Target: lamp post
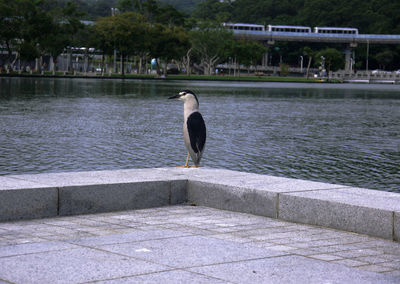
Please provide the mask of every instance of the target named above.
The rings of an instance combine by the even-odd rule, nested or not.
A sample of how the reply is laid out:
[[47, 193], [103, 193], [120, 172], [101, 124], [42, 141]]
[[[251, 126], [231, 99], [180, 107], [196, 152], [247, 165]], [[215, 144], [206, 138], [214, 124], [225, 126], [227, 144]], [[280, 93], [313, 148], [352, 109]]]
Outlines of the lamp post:
[[325, 71], [325, 57], [323, 56], [319, 57], [321, 58], [321, 64], [320, 69], [321, 67], [321, 73], [320, 75], [322, 78]]
[[[114, 69], [114, 73], [117, 73], [117, 64], [116, 60], [117, 56], [117, 51], [114, 45], [114, 57], [113, 55], [114, 60], [113, 69]], [[118, 14], [119, 14], [119, 9], [117, 8], [111, 8], [111, 15], [114, 16]]]
[[369, 40], [367, 40], [367, 47], [366, 62], [366, 71], [368, 74], [369, 65], [368, 67], [369, 63], [368, 65], [369, 57]]
[[301, 64], [300, 63], [301, 67], [300, 69], [302, 70], [300, 70], [302, 74], [303, 72], [303, 56], [300, 56], [300, 60]]

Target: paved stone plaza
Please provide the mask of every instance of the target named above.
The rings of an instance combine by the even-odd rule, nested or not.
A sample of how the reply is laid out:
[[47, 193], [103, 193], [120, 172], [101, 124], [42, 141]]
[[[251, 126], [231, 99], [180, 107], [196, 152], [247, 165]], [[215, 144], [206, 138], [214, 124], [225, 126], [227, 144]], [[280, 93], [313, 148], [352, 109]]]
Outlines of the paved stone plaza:
[[114, 283], [400, 283], [400, 243], [354, 233], [308, 225], [303, 225], [270, 218], [197, 206], [176, 205], [147, 209], [115, 212], [0, 223], [0, 283], [85, 283], [89, 282]]

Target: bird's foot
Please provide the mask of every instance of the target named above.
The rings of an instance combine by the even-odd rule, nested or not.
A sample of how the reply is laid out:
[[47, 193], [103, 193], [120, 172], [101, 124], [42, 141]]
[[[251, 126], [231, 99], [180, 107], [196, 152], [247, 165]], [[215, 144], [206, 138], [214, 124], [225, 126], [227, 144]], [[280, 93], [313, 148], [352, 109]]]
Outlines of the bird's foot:
[[202, 166], [198, 165], [185, 165], [183, 166], [179, 166], [177, 167], [184, 168], [198, 168]]

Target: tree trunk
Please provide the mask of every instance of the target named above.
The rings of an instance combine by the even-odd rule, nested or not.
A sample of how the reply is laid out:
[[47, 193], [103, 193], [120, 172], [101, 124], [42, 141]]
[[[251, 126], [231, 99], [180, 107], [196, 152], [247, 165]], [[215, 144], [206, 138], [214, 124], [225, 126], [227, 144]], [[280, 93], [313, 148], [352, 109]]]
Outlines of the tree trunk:
[[101, 76], [104, 76], [105, 70], [104, 69], [105, 55], [103, 51], [102, 55], [101, 66]]
[[309, 71], [311, 64], [312, 60], [312, 56], [309, 56], [309, 61], [308, 62], [306, 74], [306, 78], [309, 79]]
[[71, 47], [68, 51], [68, 61], [67, 65], [68, 63], [67, 67], [68, 65], [67, 70], [68, 72], [72, 71], [73, 67], [72, 69], [72, 50]]
[[53, 63], [52, 74], [55, 75], [56, 70], [57, 58], [58, 57], [52, 57]]
[[124, 75], [124, 54], [121, 53], [120, 58], [120, 70], [121, 68], [120, 73], [123, 77]]
[[12, 49], [8, 41], [6, 41], [6, 46], [8, 53], [8, 57], [7, 55], [8, 61], [9, 62], [11, 62], [12, 54]]
[[[15, 59], [10, 63], [9, 64], [12, 70], [13, 69], [15, 68], [13, 68], [16, 62], [19, 58], [20, 57], [20, 53], [18, 51], [15, 56]], [[9, 73], [9, 69], [7, 67], [7, 73]]]
[[186, 54], [186, 75], [189, 76], [191, 75], [190, 64], [190, 56], [192, 49], [191, 47]]
[[167, 69], [168, 61], [165, 61], [164, 64], [164, 71], [163, 69], [164, 77], [168, 76], [167, 75]]
[[157, 57], [156, 62], [156, 70], [157, 76], [161, 76], [161, 73], [159, 60]]

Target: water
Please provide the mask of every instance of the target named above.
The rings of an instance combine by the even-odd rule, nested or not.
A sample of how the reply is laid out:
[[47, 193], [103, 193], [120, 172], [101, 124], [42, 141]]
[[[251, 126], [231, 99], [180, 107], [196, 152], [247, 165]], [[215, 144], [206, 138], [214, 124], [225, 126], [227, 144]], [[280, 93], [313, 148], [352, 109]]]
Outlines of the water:
[[166, 99], [185, 87], [191, 89], [199, 95], [200, 109], [206, 121], [208, 134], [202, 165], [212, 167], [334, 183], [389, 191], [400, 192], [400, 86], [366, 85], [346, 85], [259, 83], [228, 83], [214, 82], [69, 79], [0, 78], [0, 175], [70, 171], [157, 167], [170, 167], [184, 164], [186, 156], [182, 135], [183, 107], [181, 102]]

